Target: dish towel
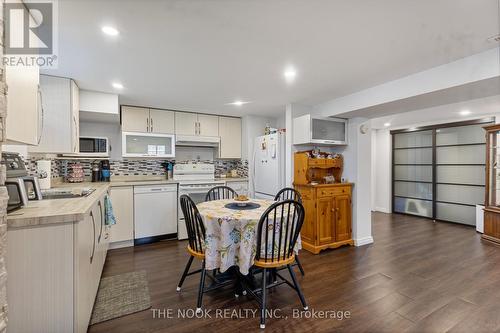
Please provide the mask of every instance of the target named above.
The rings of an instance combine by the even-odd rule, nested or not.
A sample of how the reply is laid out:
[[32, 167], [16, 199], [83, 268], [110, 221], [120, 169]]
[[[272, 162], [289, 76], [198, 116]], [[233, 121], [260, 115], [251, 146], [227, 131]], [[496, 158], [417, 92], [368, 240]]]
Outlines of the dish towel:
[[116, 219], [114, 215], [112, 205], [111, 200], [107, 194], [104, 199], [105, 207], [105, 224], [108, 225], [112, 225], [116, 224]]

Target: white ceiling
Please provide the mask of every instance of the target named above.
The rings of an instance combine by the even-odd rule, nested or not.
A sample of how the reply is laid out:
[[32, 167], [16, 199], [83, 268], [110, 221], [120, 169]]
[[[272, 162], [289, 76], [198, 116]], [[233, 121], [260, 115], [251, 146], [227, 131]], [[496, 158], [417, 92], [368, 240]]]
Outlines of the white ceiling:
[[[495, 47], [487, 38], [498, 33], [498, 0], [300, 0], [185, 0], [181, 1], [81, 0], [59, 0], [59, 68], [43, 73], [74, 78], [82, 89], [116, 92], [111, 86], [111, 81], [120, 81], [126, 87], [120, 93], [120, 103], [127, 104], [225, 114], [276, 114], [283, 111], [285, 104], [292, 102], [314, 105]], [[297, 69], [297, 80], [289, 86], [283, 78], [283, 70], [290, 64]], [[113, 25], [121, 32], [117, 39], [102, 35], [102, 25]], [[225, 104], [236, 100], [253, 101], [240, 107]]]

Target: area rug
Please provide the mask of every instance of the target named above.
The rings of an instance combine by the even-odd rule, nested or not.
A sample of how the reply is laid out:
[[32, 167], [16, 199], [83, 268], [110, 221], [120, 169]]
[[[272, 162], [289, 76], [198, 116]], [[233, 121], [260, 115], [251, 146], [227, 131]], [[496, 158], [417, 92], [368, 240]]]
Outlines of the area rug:
[[146, 275], [146, 271], [141, 271], [133, 272], [107, 277], [101, 279], [94, 306], [90, 324], [94, 324], [112, 319], [137, 312], [142, 311], [151, 307], [150, 296]]

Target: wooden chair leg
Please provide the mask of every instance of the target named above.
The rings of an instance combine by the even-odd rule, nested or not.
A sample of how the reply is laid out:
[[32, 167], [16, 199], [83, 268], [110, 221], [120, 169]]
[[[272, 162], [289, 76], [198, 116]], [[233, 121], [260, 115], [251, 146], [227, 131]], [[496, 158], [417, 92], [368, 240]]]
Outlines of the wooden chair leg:
[[300, 299], [303, 306], [304, 310], [308, 310], [308, 307], [305, 300], [304, 296], [298, 283], [294, 272], [290, 264], [288, 264], [287, 267], [291, 276], [292, 280]]
[[266, 303], [267, 281], [267, 270], [268, 269], [264, 268], [262, 274], [262, 291], [261, 310], [261, 315], [260, 328], [263, 329], [265, 328], [266, 307]]
[[195, 257], [191, 256], [190, 257], [186, 265], [185, 269], [177, 287], [177, 292], [180, 292], [185, 279], [186, 278], [188, 273], [189, 273], [189, 270], [194, 258]]
[[304, 275], [305, 277], [305, 273], [302, 266], [298, 255], [295, 255], [295, 260], [300, 271], [303, 277]]
[[202, 304], [202, 299], [204, 291], [205, 279], [206, 273], [205, 264], [205, 260], [203, 260], [202, 263], [202, 267], [200, 280], [200, 284], [198, 294], [197, 306], [196, 313], [200, 313], [202, 310], [201, 308]]

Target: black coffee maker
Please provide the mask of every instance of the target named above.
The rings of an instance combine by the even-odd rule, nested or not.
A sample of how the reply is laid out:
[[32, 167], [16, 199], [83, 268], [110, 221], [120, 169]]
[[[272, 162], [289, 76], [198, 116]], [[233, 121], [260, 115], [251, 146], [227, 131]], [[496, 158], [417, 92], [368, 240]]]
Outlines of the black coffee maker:
[[92, 164], [92, 182], [100, 182], [101, 180], [102, 175], [101, 174], [101, 166], [100, 162], [96, 161], [95, 160]]
[[101, 181], [108, 182], [110, 181], [111, 173], [110, 168], [110, 164], [109, 160], [103, 160], [100, 162], [101, 170]]

